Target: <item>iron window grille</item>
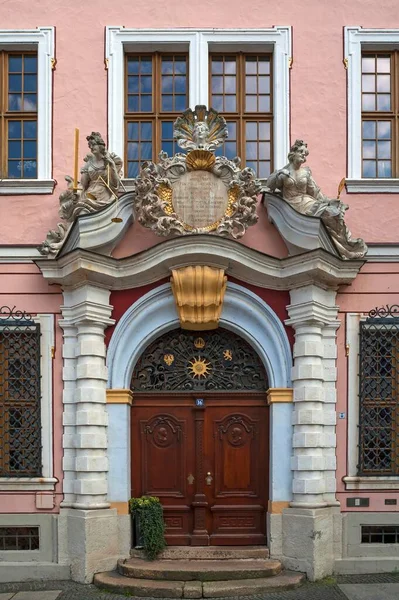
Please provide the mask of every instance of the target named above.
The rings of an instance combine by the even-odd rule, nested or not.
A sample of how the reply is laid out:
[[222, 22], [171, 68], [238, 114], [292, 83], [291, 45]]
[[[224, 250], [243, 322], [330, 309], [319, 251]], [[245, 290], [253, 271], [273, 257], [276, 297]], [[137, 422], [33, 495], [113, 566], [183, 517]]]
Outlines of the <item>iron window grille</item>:
[[27, 313], [4, 306], [0, 308], [0, 477], [37, 477], [42, 475], [41, 453], [40, 377], [40, 324], [34, 322], [31, 316]]
[[399, 376], [399, 304], [373, 309], [360, 325], [359, 406], [360, 410], [359, 427], [359, 457], [358, 474], [366, 476], [378, 475], [393, 476], [399, 474], [399, 408], [398, 404]]
[[376, 526], [361, 526], [361, 543], [377, 544], [399, 544], [399, 525], [380, 526], [382, 525]]
[[39, 527], [24, 527], [19, 526], [15, 527], [0, 527], [0, 551], [26, 551], [39, 550], [40, 544]]

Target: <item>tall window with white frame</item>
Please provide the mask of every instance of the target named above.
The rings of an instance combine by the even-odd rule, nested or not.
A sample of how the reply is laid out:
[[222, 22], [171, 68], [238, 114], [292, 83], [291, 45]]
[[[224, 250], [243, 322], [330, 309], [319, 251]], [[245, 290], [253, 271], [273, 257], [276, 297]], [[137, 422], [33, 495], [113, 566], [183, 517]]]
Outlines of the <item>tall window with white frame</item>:
[[146, 160], [156, 160], [161, 149], [171, 155], [177, 151], [177, 146], [173, 139], [173, 124], [176, 119], [188, 106], [188, 53], [161, 53], [157, 52], [150, 54], [126, 54], [125, 59], [125, 156], [126, 174], [128, 178], [137, 177], [142, 162]]
[[209, 105], [221, 113], [227, 120], [229, 136], [223, 147], [219, 148], [217, 154], [225, 154], [229, 159], [238, 155], [246, 166], [253, 168], [259, 178], [266, 178], [273, 169], [272, 152], [273, 118], [272, 73], [272, 53], [257, 54], [247, 53], [212, 54], [210, 55], [209, 80]]
[[397, 75], [399, 71], [399, 51], [385, 52], [372, 52], [368, 51], [362, 53], [362, 177], [367, 178], [395, 178], [399, 176], [399, 94], [397, 86]]
[[37, 114], [38, 98], [37, 85], [38, 71], [37, 54], [33, 52], [14, 52], [0, 51], [0, 119], [1, 133], [0, 154], [0, 175], [2, 179], [28, 179], [37, 177]]

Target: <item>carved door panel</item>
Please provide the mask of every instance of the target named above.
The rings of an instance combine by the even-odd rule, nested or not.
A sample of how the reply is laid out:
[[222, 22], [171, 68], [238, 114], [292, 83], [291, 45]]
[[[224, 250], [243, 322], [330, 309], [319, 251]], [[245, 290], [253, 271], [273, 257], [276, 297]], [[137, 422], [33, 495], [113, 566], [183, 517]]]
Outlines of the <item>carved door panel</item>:
[[132, 496], [150, 495], [159, 497], [164, 507], [166, 530], [166, 540], [169, 545], [189, 545], [191, 541], [191, 532], [193, 527], [191, 506], [195, 479], [194, 475], [193, 426], [192, 409], [186, 406], [178, 407], [159, 404], [155, 406], [135, 406], [132, 411]]
[[209, 508], [208, 517], [208, 529], [210, 533], [210, 545], [241, 545], [266, 543], [266, 521], [268, 482], [268, 411], [265, 405], [253, 406], [243, 398], [236, 406], [216, 406], [208, 405], [205, 411], [205, 455], [204, 459], [205, 477], [205, 492]]

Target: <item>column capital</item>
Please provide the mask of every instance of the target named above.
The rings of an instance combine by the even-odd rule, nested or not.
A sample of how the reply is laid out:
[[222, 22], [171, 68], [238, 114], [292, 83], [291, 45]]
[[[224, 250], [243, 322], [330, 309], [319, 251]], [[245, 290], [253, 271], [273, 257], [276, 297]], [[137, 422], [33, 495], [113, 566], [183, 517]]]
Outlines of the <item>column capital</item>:
[[330, 289], [325, 289], [315, 285], [308, 285], [290, 291], [291, 304], [286, 307], [290, 318], [284, 322], [296, 328], [305, 325], [320, 327], [329, 326], [337, 323], [337, 319], [338, 307], [335, 303], [336, 297], [336, 290]]

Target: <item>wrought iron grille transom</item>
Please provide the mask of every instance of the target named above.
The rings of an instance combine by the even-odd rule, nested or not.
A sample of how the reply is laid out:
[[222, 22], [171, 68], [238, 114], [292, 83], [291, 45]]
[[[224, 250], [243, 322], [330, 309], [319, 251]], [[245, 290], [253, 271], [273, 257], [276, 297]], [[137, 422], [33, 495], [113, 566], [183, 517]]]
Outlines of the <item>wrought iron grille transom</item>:
[[264, 391], [268, 389], [267, 377], [263, 364], [255, 351], [248, 343], [232, 332], [220, 328], [212, 331], [194, 332], [178, 329], [167, 333], [148, 346], [134, 369], [131, 388], [136, 391], [146, 392], [163, 391], [237, 391], [241, 390]]
[[41, 431], [40, 408], [40, 324], [34, 322], [27, 313], [4, 306], [0, 308], [0, 477], [28, 477], [41, 476]]
[[374, 309], [369, 313], [368, 318], [360, 323], [360, 336], [359, 403], [360, 407], [359, 430], [359, 475], [399, 475], [399, 305], [393, 305]]

